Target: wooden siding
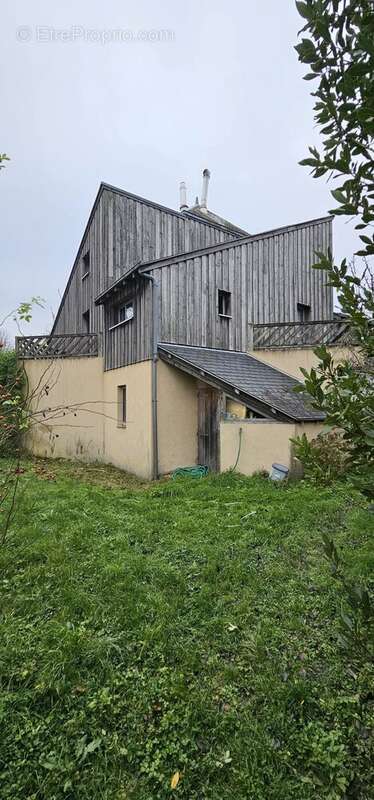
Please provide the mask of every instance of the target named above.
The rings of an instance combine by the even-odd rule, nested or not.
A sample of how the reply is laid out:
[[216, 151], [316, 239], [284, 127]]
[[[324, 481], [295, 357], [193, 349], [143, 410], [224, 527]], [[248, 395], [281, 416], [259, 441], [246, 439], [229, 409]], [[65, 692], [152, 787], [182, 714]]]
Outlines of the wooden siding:
[[[326, 252], [331, 243], [331, 221], [325, 220], [313, 224], [248, 239], [243, 244], [239, 241], [224, 245], [215, 251], [181, 259], [154, 269], [153, 274], [158, 278], [160, 286], [160, 310], [161, 328], [160, 341], [183, 344], [246, 351], [249, 344], [250, 326], [262, 323], [299, 321], [298, 302], [310, 306], [309, 321], [331, 319], [333, 315], [333, 297], [331, 288], [326, 286], [326, 275], [310, 268], [315, 260], [314, 251], [319, 250]], [[219, 288], [231, 293], [231, 320], [218, 315], [218, 292]]]
[[[149, 281], [140, 278], [129, 281], [123, 290], [116, 294], [115, 303], [106, 306], [104, 313], [105, 327], [104, 342], [105, 364], [106, 369], [111, 369], [145, 360], [151, 358], [152, 352], [152, 288]], [[117, 326], [117, 307], [131, 300], [134, 304], [134, 317]]]
[[[94, 299], [132, 266], [140, 261], [144, 262], [236, 239], [238, 235], [209, 224], [202, 220], [188, 218], [176, 212], [109, 188], [103, 188], [99, 193], [96, 206], [80, 247], [53, 329], [53, 334], [88, 332], [82, 315], [90, 311], [90, 332], [103, 332], [103, 308], [94, 306]], [[90, 254], [90, 270], [88, 275], [83, 279], [84, 269], [83, 258], [88, 249]]]
[[[251, 349], [253, 324], [299, 321], [297, 303], [310, 305], [310, 320], [331, 320], [333, 315], [333, 290], [327, 286], [325, 273], [311, 269], [316, 249], [325, 252], [331, 245], [331, 219], [320, 220], [216, 246], [206, 252], [192, 253], [147, 266], [147, 271], [157, 278], [159, 285], [159, 341], [173, 343], [242, 351]], [[151, 329], [152, 321], [151, 286], [147, 280], [140, 278], [128, 285], [125, 292], [115, 294], [116, 304], [132, 297], [136, 298], [134, 319], [113, 331], [106, 331], [106, 368], [109, 369], [151, 357]], [[231, 319], [218, 315], [218, 288], [231, 293]], [[106, 304], [106, 330], [112, 324], [114, 299]]]

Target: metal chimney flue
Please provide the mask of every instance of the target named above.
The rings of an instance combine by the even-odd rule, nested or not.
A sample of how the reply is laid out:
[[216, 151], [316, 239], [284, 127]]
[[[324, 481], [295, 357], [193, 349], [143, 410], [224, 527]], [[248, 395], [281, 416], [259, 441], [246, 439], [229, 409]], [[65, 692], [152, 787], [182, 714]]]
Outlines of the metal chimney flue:
[[179, 188], [180, 192], [180, 211], [186, 210], [188, 209], [187, 198], [187, 192], [186, 185], [185, 181], [181, 181], [180, 184]]
[[207, 202], [208, 190], [209, 182], [211, 174], [209, 170], [210, 169], [204, 169], [203, 174], [202, 192], [201, 201], [201, 207], [206, 208], [207, 208]]

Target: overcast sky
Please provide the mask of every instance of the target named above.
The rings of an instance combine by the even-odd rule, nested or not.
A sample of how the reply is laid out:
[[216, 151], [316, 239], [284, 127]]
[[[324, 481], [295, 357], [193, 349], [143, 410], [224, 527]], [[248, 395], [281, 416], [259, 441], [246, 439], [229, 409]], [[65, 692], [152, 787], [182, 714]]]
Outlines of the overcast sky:
[[[332, 204], [325, 180], [314, 181], [297, 162], [306, 155], [307, 144], [319, 143], [312, 113], [311, 83], [302, 80], [303, 70], [293, 49], [301, 23], [292, 0], [190, 0], [186, 2], [143, 0], [131, 3], [126, 0], [62, 0], [57, 4], [40, 0], [19, 0], [2, 7], [0, 37], [2, 63], [0, 71], [1, 107], [0, 152], [6, 152], [12, 159], [0, 174], [1, 271], [0, 317], [34, 294], [45, 298], [45, 310], [36, 310], [26, 333], [45, 333], [50, 329], [100, 181], [108, 182], [172, 208], [178, 208], [178, 183], [186, 179], [190, 204], [201, 191], [201, 170], [207, 166], [212, 172], [208, 202], [209, 208], [253, 233], [324, 215]], [[333, 223], [336, 256], [352, 255], [357, 244], [353, 226], [340, 221]]]

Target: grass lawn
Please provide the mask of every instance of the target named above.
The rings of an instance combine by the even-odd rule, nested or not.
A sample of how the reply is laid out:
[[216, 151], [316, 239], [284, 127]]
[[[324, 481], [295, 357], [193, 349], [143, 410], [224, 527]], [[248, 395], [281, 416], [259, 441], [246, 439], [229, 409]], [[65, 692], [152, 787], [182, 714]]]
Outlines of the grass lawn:
[[109, 468], [29, 461], [22, 479], [22, 502], [6, 546], [0, 550], [0, 798], [4, 800], [145, 800], [176, 797], [185, 800], [308, 800], [374, 797], [369, 764], [369, 678], [353, 669], [337, 647], [339, 593], [322, 554], [321, 532], [329, 532], [343, 551], [349, 574], [372, 575], [374, 515], [368, 511], [366, 498], [343, 485], [322, 489], [300, 483], [287, 487], [275, 486], [265, 479], [230, 474], [145, 485]]

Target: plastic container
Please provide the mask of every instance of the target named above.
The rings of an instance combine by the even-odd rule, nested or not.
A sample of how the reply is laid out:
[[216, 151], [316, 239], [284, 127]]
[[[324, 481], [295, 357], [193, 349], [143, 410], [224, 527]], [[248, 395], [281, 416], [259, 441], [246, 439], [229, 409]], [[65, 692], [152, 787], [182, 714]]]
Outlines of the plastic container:
[[286, 466], [276, 463], [272, 464], [272, 469], [269, 476], [271, 480], [276, 481], [282, 481], [288, 477], [289, 470]]

